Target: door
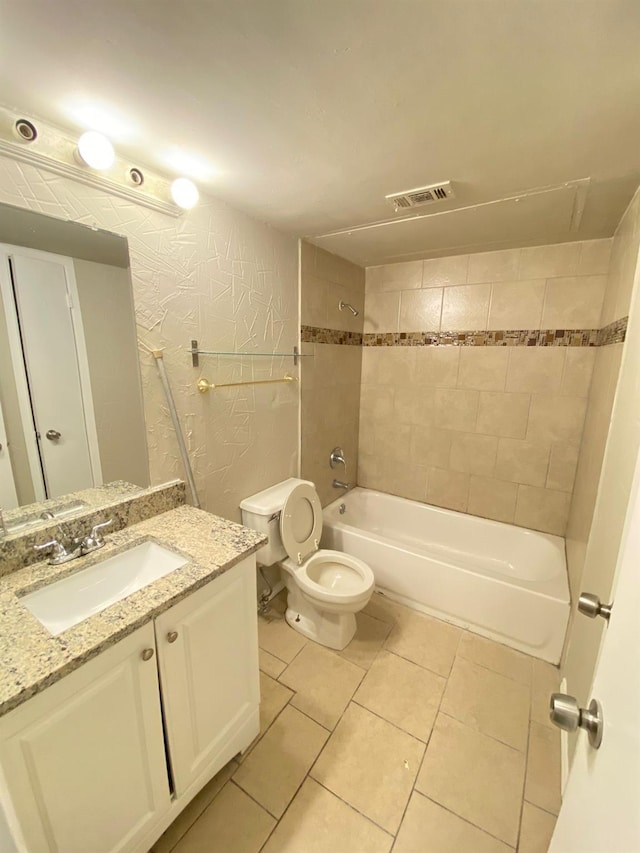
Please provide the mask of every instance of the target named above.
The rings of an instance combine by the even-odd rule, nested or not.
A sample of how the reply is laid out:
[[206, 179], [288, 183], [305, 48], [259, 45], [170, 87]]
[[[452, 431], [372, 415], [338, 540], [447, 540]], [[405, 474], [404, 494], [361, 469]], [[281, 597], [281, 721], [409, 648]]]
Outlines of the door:
[[17, 507], [18, 503], [6, 432], [3, 417], [1, 401], [0, 402], [0, 509], [9, 509]]
[[558, 820], [549, 850], [553, 853], [639, 853], [640, 844], [640, 571], [640, 465], [637, 466], [618, 563], [612, 614], [604, 637], [591, 695], [580, 699], [583, 706], [593, 697], [600, 701], [603, 709], [604, 729], [602, 744], [597, 751], [589, 746], [585, 733], [581, 732]]
[[94, 481], [90, 455], [76, 336], [71, 314], [72, 304], [65, 267], [60, 263], [15, 253], [11, 256], [11, 271], [18, 314], [22, 348], [27, 375], [36, 439], [42, 463], [47, 495], [52, 498], [92, 486]]
[[163, 704], [171, 765], [176, 796], [181, 798], [191, 786], [194, 792], [237, 753], [247, 747], [259, 732], [259, 691], [255, 557], [251, 556], [159, 616], [155, 621]]
[[167, 773], [155, 655], [142, 657], [144, 649], [154, 649], [153, 624], [148, 624], [0, 719], [0, 762], [15, 812], [29, 853], [123, 853], [140, 849], [140, 843], [167, 812], [171, 803]]

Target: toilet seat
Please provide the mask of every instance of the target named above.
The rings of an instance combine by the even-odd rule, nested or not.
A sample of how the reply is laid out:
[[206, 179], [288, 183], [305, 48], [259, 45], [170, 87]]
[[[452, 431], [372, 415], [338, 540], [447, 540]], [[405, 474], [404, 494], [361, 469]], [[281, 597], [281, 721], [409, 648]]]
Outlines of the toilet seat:
[[304, 595], [325, 608], [330, 609], [347, 605], [356, 605], [360, 602], [368, 602], [374, 587], [374, 576], [370, 566], [357, 558], [342, 552], [322, 549], [313, 554], [295, 573], [296, 582]]
[[292, 489], [285, 501], [280, 516], [280, 534], [283, 545], [288, 556], [299, 566], [311, 555], [318, 550], [323, 525], [322, 510], [319, 498], [313, 486], [307, 483], [301, 483]]

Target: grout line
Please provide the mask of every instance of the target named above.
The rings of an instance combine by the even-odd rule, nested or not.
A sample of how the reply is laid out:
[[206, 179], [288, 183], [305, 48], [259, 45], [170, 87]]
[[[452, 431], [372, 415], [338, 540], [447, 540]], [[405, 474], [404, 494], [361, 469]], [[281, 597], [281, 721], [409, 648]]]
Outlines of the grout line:
[[393, 839], [395, 840], [397, 833], [392, 833], [356, 807], [318, 780], [309, 773], [308, 776], [310, 779], [339, 800], [350, 809], [384, 832]]
[[262, 804], [251, 794], [242, 788], [232, 777], [227, 784], [232, 784], [245, 795], [251, 799], [259, 808], [271, 817], [276, 821], [276, 827], [280, 820]]
[[423, 797], [454, 816], [488, 836], [498, 841], [502, 844], [506, 846], [515, 853], [517, 849], [517, 843], [515, 847], [510, 844], [510, 843], [488, 831], [487, 829], [476, 824], [456, 812], [452, 809], [444, 805], [432, 797], [425, 794], [419, 791], [415, 791], [418, 795]]

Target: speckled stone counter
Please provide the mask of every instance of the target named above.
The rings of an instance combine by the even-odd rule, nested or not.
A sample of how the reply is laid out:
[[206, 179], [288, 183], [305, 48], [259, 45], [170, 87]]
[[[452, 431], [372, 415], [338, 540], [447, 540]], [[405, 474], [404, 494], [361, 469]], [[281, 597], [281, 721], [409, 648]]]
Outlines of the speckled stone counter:
[[178, 480], [145, 489], [123, 481], [118, 481], [99, 487], [70, 493], [57, 500], [30, 505], [4, 514], [8, 521], [20, 514], [38, 514], [57, 503], [82, 502], [83, 506], [63, 518], [44, 520], [36, 527], [16, 531], [0, 538], [0, 576], [6, 575], [29, 564], [38, 562], [42, 557], [32, 547], [54, 538], [67, 542], [75, 537], [83, 537], [95, 524], [111, 519], [109, 531], [113, 532], [184, 504], [185, 500], [185, 483]]
[[[107, 544], [98, 551], [60, 566], [50, 566], [45, 561], [27, 566], [0, 578], [0, 715], [6, 713], [81, 665], [221, 574], [258, 549], [267, 540], [262, 534], [189, 506], [182, 506], [105, 537]], [[147, 540], [152, 540], [182, 554], [190, 561], [186, 564], [54, 638], [20, 601], [21, 596], [85, 568]]]

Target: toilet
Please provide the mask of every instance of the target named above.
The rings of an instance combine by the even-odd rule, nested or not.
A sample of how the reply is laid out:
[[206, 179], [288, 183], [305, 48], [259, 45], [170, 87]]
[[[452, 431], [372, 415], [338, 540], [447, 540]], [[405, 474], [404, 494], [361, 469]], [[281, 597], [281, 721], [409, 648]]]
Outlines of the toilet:
[[313, 482], [291, 478], [243, 500], [240, 505], [244, 525], [267, 535], [270, 541], [257, 552], [257, 561], [264, 566], [279, 565], [287, 588], [287, 603], [286, 620], [295, 630], [318, 643], [337, 650], [345, 648], [354, 636], [356, 629], [355, 614], [367, 605], [374, 590], [374, 577], [369, 565], [340, 551], [319, 549], [323, 521], [321, 504]]

